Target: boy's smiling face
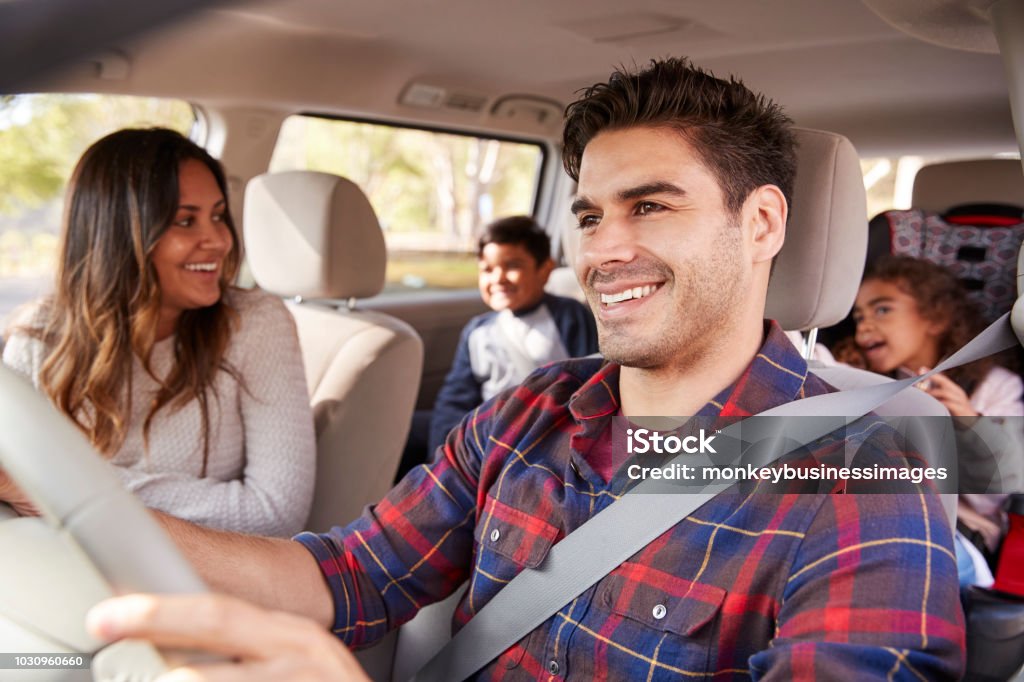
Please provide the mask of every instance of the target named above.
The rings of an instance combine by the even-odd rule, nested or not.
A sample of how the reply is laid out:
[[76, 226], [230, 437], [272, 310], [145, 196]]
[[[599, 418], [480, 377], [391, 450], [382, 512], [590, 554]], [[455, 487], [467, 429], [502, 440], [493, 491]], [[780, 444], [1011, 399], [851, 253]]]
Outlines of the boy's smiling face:
[[478, 281], [479, 289], [484, 302], [495, 311], [509, 309], [515, 312], [529, 308], [538, 304], [544, 296], [544, 287], [554, 266], [553, 262], [550, 258], [539, 264], [524, 245], [516, 243], [496, 243], [492, 242], [483, 247], [478, 263], [479, 268]]

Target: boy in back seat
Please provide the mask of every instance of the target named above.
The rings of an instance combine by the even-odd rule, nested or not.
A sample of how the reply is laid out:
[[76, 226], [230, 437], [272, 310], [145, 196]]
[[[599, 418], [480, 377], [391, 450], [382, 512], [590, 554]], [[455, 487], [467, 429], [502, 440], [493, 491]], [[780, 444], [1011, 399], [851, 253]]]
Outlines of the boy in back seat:
[[429, 453], [433, 453], [466, 413], [503, 390], [517, 385], [537, 368], [552, 362], [589, 355], [598, 351], [596, 327], [590, 311], [578, 301], [545, 293], [544, 288], [555, 264], [550, 255], [550, 239], [540, 226], [529, 216], [513, 216], [496, 221], [487, 227], [478, 244], [479, 288], [483, 301], [493, 310], [471, 319], [462, 331], [453, 364], [437, 397], [430, 422]]

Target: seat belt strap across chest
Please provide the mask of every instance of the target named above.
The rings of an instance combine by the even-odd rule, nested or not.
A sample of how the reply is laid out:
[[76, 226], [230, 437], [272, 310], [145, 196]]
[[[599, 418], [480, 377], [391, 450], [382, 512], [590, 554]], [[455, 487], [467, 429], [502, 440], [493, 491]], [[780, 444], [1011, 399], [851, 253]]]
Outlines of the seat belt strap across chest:
[[[552, 547], [544, 561], [535, 569], [524, 569], [500, 591], [413, 677], [411, 682], [448, 682], [466, 679], [539, 626], [554, 614], [656, 538], [673, 527], [731, 484], [708, 486], [699, 493], [664, 493], [636, 494], [654, 489], [663, 482], [647, 479], [595, 515]], [[908, 387], [931, 376], [1015, 346], [1018, 342], [1007, 313], [958, 351], [926, 374], [898, 381], [811, 397], [781, 405], [756, 416], [843, 415], [853, 417], [865, 415]], [[826, 435], [831, 427], [818, 420], [806, 420], [808, 431], [792, 436], [808, 443]], [[822, 433], [814, 433], [815, 425]]]

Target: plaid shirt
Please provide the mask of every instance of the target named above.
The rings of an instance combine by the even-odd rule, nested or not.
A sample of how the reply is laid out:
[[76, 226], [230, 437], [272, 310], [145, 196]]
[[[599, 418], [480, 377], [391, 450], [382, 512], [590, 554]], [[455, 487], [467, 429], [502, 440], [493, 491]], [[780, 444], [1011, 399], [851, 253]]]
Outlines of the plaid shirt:
[[[477, 680], [502, 680], [887, 679], [927, 680], [959, 678], [964, 656], [964, 631], [950, 529], [938, 497], [928, 494], [831, 495], [827, 494], [747, 495], [721, 494], [625, 562], [480, 671]], [[437, 461], [413, 471], [379, 504], [348, 526], [319, 535], [306, 533], [296, 537], [314, 554], [334, 596], [336, 634], [352, 647], [367, 646], [415, 614], [418, 608], [446, 597], [467, 579], [470, 585], [456, 611], [452, 629], [458, 630], [523, 568], [539, 565], [552, 545], [616, 499], [618, 491], [593, 470], [587, 455], [609, 439], [611, 418], [618, 412], [618, 366], [596, 360], [574, 360], [549, 366], [473, 411], [449, 437]], [[750, 415], [798, 398], [832, 390], [812, 374], [776, 325], [771, 324], [761, 351], [741, 378], [709, 403], [699, 414], [727, 418]]]

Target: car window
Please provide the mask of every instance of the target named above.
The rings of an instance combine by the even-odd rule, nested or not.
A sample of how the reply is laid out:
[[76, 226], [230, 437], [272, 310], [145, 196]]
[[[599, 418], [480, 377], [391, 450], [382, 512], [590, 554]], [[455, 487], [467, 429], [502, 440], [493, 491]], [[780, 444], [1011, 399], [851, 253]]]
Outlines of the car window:
[[381, 223], [389, 252], [385, 293], [475, 287], [477, 274], [475, 243], [482, 228], [493, 219], [510, 215], [533, 213], [544, 159], [544, 148], [538, 144], [382, 124], [295, 114], [284, 121], [270, 164], [270, 171], [305, 169], [334, 173], [352, 180], [365, 191]]
[[84, 94], [27, 94], [0, 96], [0, 321], [22, 303], [47, 292], [52, 285], [65, 187], [73, 167], [84, 150], [93, 142], [107, 133], [125, 127], [166, 126], [188, 135], [197, 117], [190, 103], [179, 100]]
[[[868, 219], [872, 218], [882, 212], [890, 210], [904, 210], [912, 208], [912, 196], [914, 180], [917, 173], [923, 166], [958, 160], [962, 157], [946, 155], [905, 155], [901, 156], [864, 158], [861, 162], [861, 167], [867, 192]], [[996, 155], [1009, 157], [1014, 155]]]

